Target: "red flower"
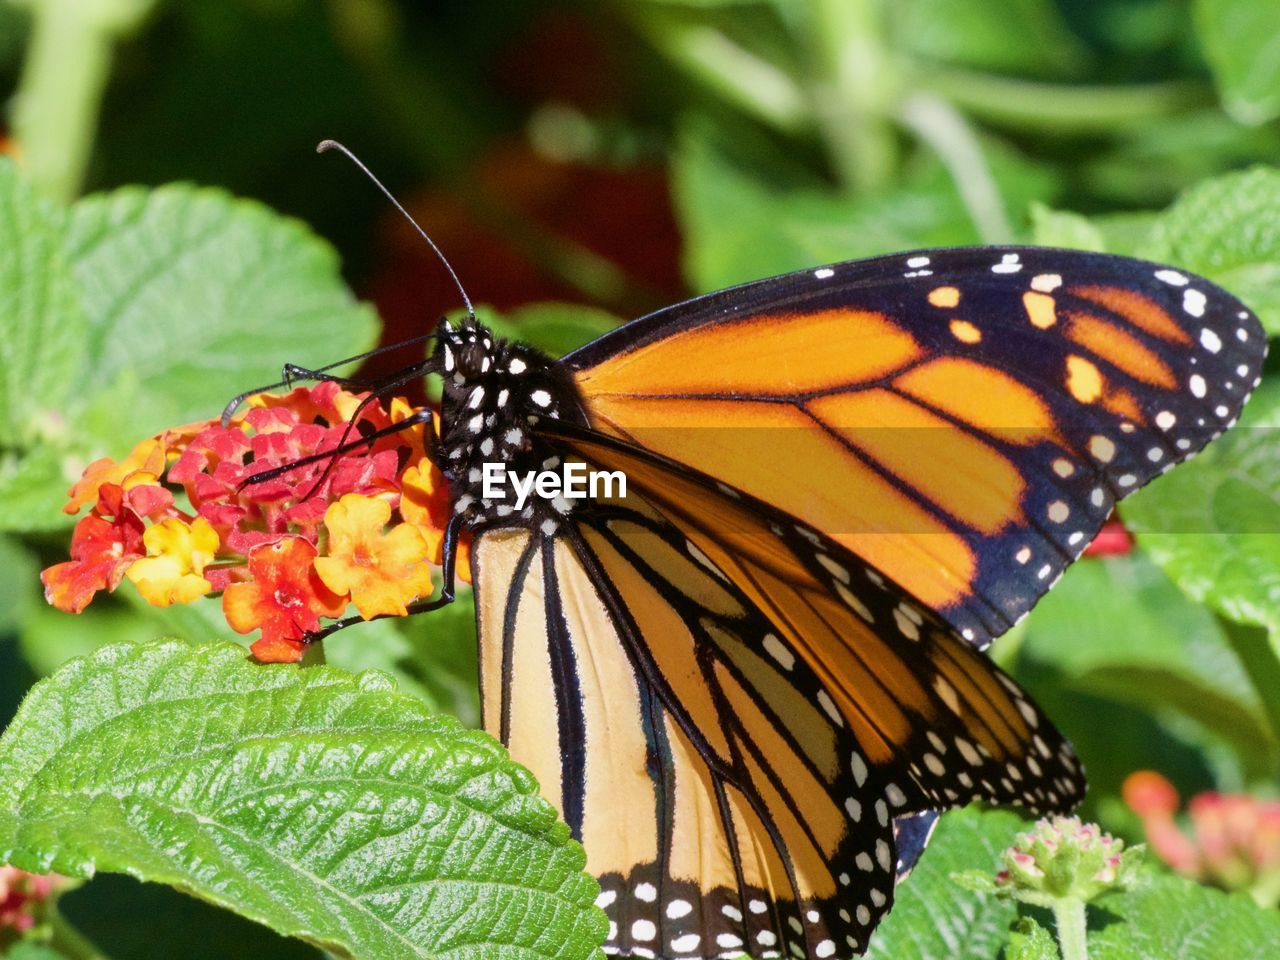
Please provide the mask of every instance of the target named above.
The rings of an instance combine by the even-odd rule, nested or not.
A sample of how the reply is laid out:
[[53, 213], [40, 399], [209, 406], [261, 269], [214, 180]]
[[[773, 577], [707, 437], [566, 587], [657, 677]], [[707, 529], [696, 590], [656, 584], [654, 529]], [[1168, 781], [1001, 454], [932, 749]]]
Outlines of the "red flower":
[[1113, 519], [1105, 523], [1102, 528], [1084, 551], [1084, 556], [1103, 556], [1126, 555], [1133, 551], [1133, 538], [1121, 521]]
[[[47, 602], [65, 612], [80, 613], [98, 591], [105, 589], [114, 591], [131, 565], [147, 553], [143, 543], [144, 525], [142, 516], [124, 504], [126, 496], [119, 484], [102, 483], [97, 486], [97, 502], [93, 511], [78, 522], [73, 533], [70, 551], [72, 561], [56, 564], [41, 573]], [[149, 507], [155, 509], [154, 500], [146, 498]]]
[[301, 537], [289, 536], [254, 548], [248, 558], [249, 581], [230, 584], [223, 593], [223, 611], [229, 625], [238, 632], [246, 634], [261, 628], [263, 636], [251, 646], [254, 655], [265, 662], [292, 662], [301, 658], [306, 635], [320, 630], [320, 617], [335, 618], [342, 615], [348, 598], [330, 591], [315, 572], [316, 547]]
[[1178, 873], [1228, 889], [1248, 891], [1263, 907], [1280, 905], [1280, 800], [1263, 800], [1244, 794], [1223, 794], [1211, 791], [1199, 793], [1187, 804], [1191, 829], [1186, 833], [1174, 819], [1180, 801], [1176, 789], [1160, 773], [1142, 770], [1127, 777], [1121, 790], [1125, 801], [1141, 819], [1149, 842], [1154, 851]]
[[36, 925], [47, 901], [53, 898], [64, 884], [66, 879], [56, 875], [37, 875], [28, 873], [9, 866], [0, 866], [0, 946], [12, 939], [8, 934], [22, 934]]

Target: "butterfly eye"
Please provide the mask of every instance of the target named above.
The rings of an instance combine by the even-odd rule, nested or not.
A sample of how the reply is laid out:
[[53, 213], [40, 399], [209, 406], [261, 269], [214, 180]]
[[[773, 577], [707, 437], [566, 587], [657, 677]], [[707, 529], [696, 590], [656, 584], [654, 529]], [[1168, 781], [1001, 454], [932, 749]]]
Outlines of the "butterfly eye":
[[465, 345], [460, 351], [458, 361], [458, 370], [464, 378], [471, 379], [479, 377], [487, 367], [485, 348], [479, 343], [473, 342]]

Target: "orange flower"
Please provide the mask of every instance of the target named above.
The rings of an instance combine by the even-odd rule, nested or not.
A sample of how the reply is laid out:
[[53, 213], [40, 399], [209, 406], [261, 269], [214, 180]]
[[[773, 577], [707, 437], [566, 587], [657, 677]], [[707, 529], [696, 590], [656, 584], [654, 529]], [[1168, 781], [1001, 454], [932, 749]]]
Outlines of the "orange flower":
[[73, 516], [87, 504], [97, 501], [100, 488], [105, 484], [119, 484], [127, 489], [134, 474], [139, 473], [150, 475], [141, 482], [155, 483], [157, 478], [164, 473], [167, 464], [204, 426], [202, 422], [169, 429], [136, 445], [126, 458], [118, 463], [110, 458], [101, 458], [93, 462], [85, 469], [81, 478], [68, 492], [69, 500], [62, 511]]
[[348, 493], [327, 509], [324, 522], [329, 534], [328, 555], [315, 559], [315, 569], [326, 586], [335, 593], [349, 594], [364, 620], [381, 615], [405, 616], [407, 602], [432, 593], [433, 587], [427, 563], [428, 547], [418, 528], [409, 524], [399, 524], [384, 532], [391, 516], [391, 507], [384, 500]]
[[[401, 492], [400, 511], [406, 522], [417, 527], [427, 544], [429, 561], [436, 565], [442, 564], [444, 529], [450, 516], [451, 508], [446, 481], [438, 468], [425, 457], [406, 468], [400, 478]], [[469, 555], [470, 535], [465, 533], [458, 544], [455, 571], [457, 578], [470, 584], [470, 570]]]
[[[427, 561], [441, 562], [443, 530], [451, 514], [445, 481], [429, 459], [426, 422], [394, 429], [421, 412], [401, 397], [384, 403], [325, 382], [278, 396], [263, 394], [246, 398], [247, 411], [227, 423], [208, 421], [168, 430], [137, 445], [123, 461], [97, 460], [71, 491], [70, 513], [97, 498], [91, 512], [77, 525], [70, 562], [54, 565], [42, 574], [50, 604], [79, 613], [99, 590], [115, 588], [126, 575], [150, 603], [163, 606], [221, 593], [226, 620], [237, 632], [263, 631], [251, 649], [260, 660], [297, 661], [307, 643], [354, 602], [362, 616], [404, 615], [410, 602], [433, 591]], [[460, 544], [457, 576], [467, 579], [466, 542]]]
[[316, 547], [302, 537], [290, 536], [253, 548], [248, 557], [248, 570], [253, 580], [230, 584], [222, 595], [223, 611], [229, 625], [239, 633], [246, 634], [260, 628], [263, 636], [250, 647], [254, 655], [263, 662], [295, 662], [301, 658], [307, 635], [319, 631], [321, 617], [336, 618], [342, 615], [347, 603], [347, 596], [331, 593], [314, 570]]
[[72, 515], [77, 514], [86, 504], [97, 502], [100, 488], [105, 484], [122, 484], [125, 478], [136, 471], [141, 470], [153, 476], [159, 475], [165, 467], [164, 446], [159, 438], [153, 437], [138, 444], [125, 459], [118, 463], [109, 458], [101, 458], [92, 462], [85, 470], [81, 478], [68, 493], [69, 499], [62, 512]]
[[89, 603], [97, 592], [103, 589], [115, 590], [127, 569], [137, 560], [143, 557], [143, 524], [140, 518], [130, 514], [113, 522], [92, 514], [81, 519], [73, 533], [70, 553], [73, 559], [50, 567], [41, 573], [46, 600], [53, 606], [65, 612], [80, 613]]
[[191, 525], [179, 519], [166, 519], [148, 529], [142, 537], [150, 556], [138, 560], [129, 568], [126, 575], [137, 587], [141, 595], [154, 606], [166, 607], [174, 603], [188, 603], [209, 592], [213, 587], [203, 576], [204, 569], [214, 558], [219, 546], [219, 535], [204, 517], [198, 517]]

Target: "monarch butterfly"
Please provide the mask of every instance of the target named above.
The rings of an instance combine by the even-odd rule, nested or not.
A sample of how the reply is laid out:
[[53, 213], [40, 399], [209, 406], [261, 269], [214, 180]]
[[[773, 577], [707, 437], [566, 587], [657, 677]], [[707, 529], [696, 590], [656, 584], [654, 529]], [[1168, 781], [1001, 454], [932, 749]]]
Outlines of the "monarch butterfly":
[[[978, 651], [1024, 614], [1089, 543], [1117, 500], [1191, 455], [1233, 423], [1261, 371], [1266, 339], [1256, 317], [1227, 293], [1200, 278], [1135, 259], [1054, 249], [985, 247], [908, 253], [802, 271], [697, 298], [633, 321], [559, 360], [495, 337], [474, 319], [440, 323], [428, 369], [444, 378], [438, 463], [449, 482], [454, 512], [446, 533], [446, 597], [451, 597], [454, 548], [462, 531], [471, 532], [484, 723], [533, 774], [584, 847], [611, 922], [605, 952], [644, 957], [822, 957], [861, 952], [926, 841], [937, 811], [978, 799], [1044, 813], [1069, 810], [1083, 797], [1085, 778], [1071, 747], [1018, 686]], [[517, 472], [583, 464], [625, 474], [628, 491], [586, 500], [532, 494], [524, 507], [485, 494], [484, 464], [494, 460]]]
[[[526, 766], [584, 847], [610, 921], [605, 953], [668, 960], [734, 956], [818, 958], [861, 952], [925, 845], [939, 811], [978, 800], [1046, 813], [1070, 810], [1084, 796], [1084, 773], [1071, 747], [1027, 695], [980, 651], [1026, 613], [1094, 537], [1116, 501], [1198, 451], [1234, 422], [1261, 373], [1267, 340], [1254, 314], [1207, 280], [1137, 259], [1049, 248], [981, 247], [911, 252], [805, 270], [699, 297], [630, 322], [560, 359], [497, 338], [474, 318], [438, 324], [432, 357], [387, 379], [393, 388], [424, 372], [443, 377], [439, 438], [431, 454], [447, 479], [453, 509], [445, 531], [443, 591], [426, 609], [451, 601], [460, 536], [470, 533], [484, 725]], [[578, 464], [624, 475], [627, 487], [578, 501], [541, 485], [519, 500], [490, 485], [487, 463], [522, 476]]]

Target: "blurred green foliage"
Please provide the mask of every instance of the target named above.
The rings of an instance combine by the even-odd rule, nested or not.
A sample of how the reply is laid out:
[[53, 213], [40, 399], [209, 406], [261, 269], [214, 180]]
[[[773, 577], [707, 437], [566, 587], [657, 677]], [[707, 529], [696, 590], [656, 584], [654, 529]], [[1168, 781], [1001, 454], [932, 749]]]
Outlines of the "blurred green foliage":
[[[352, 145], [427, 224], [492, 322], [558, 354], [614, 323], [688, 294], [818, 263], [918, 247], [1020, 241], [1159, 258], [1206, 275], [1246, 299], [1280, 335], [1280, 5], [1249, 0], [647, 0], [419, 4], [387, 0], [12, 0], [0, 3], [0, 81], [11, 94], [6, 145], [24, 174], [0, 179], [0, 599], [0, 720], [7, 721], [31, 681], [112, 641], [163, 635], [232, 640], [211, 605], [156, 611], [120, 595], [71, 621], [42, 604], [34, 571], [64, 555], [70, 519], [58, 512], [62, 492], [93, 456], [122, 454], [146, 432], [184, 420], [215, 416], [224, 398], [272, 378], [283, 362], [323, 362], [360, 350], [375, 337], [374, 302], [386, 343], [414, 335], [458, 300], [438, 266], [356, 173], [309, 150], [327, 136]], [[1134, 769], [1157, 768], [1186, 793], [1207, 789], [1277, 792], [1280, 757], [1280, 458], [1276, 385], [1266, 381], [1237, 431], [1124, 506], [1139, 545], [1130, 555], [1083, 561], [995, 651], [1077, 744], [1092, 777], [1086, 814], [1138, 840], [1118, 785]], [[327, 645], [331, 664], [387, 671], [431, 709], [477, 721], [472, 618], [466, 600], [437, 615], [349, 631]], [[930, 865], [983, 866], [966, 813], [943, 827], [918, 879], [882, 934], [938, 958], [960, 934], [992, 956], [1015, 918], [948, 909]], [[93, 882], [66, 897], [62, 910], [114, 957], [158, 955], [123, 928], [111, 904], [138, 905], [129, 885]], [[146, 924], [179, 940], [192, 928], [224, 929], [237, 954], [298, 955], [267, 930], [230, 928], [168, 891], [147, 891]], [[1143, 937], [1166, 917], [1136, 892], [1116, 915], [1151, 918], [1108, 928], [1105, 956], [1166, 956]], [[977, 933], [930, 927], [944, 913], [986, 925]], [[1195, 890], [1173, 912], [1218, 911]], [[1015, 947], [1028, 957], [1038, 938], [1030, 927]]]

